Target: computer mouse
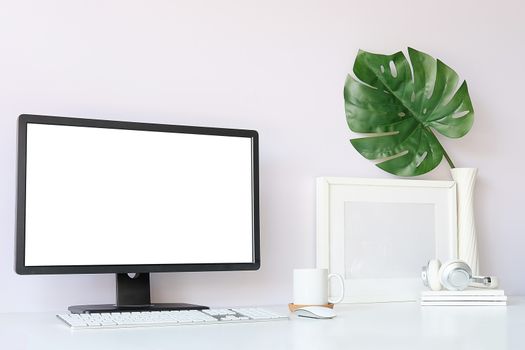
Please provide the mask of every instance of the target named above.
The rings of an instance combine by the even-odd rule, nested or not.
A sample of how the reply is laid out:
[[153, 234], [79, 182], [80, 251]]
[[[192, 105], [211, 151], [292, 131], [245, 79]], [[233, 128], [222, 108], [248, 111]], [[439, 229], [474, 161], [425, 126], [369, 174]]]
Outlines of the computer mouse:
[[334, 310], [330, 308], [321, 306], [306, 306], [297, 309], [294, 311], [297, 316], [302, 317], [312, 318], [319, 319], [329, 319], [333, 318], [337, 315]]

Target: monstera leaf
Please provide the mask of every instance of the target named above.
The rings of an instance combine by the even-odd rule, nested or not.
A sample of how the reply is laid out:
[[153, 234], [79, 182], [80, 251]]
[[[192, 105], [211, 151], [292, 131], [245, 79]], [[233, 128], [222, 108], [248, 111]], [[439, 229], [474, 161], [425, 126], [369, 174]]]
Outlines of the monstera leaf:
[[424, 174], [435, 168], [445, 155], [450, 165], [455, 167], [432, 130], [447, 137], [456, 138], [464, 136], [470, 129], [473, 122], [474, 112], [465, 81], [457, 88], [459, 79], [457, 73], [442, 62], [422, 52], [408, 48], [410, 63], [401, 51], [392, 55], [383, 55], [360, 51], [354, 63], [353, 71], [357, 79], [349, 75], [346, 80], [344, 92], [346, 115], [349, 128], [356, 133], [367, 133], [366, 137], [351, 140], [352, 145], [367, 159], [379, 160], [378, 167], [390, 173], [401, 176], [412, 176]]

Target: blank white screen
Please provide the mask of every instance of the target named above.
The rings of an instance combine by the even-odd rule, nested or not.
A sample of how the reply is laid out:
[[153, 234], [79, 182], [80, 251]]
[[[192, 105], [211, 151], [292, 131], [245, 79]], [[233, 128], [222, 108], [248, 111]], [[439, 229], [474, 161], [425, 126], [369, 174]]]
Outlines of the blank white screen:
[[236, 137], [36, 124], [28, 123], [27, 128], [26, 222], [25, 266], [222, 263], [253, 263], [252, 202], [252, 177], [251, 138]]

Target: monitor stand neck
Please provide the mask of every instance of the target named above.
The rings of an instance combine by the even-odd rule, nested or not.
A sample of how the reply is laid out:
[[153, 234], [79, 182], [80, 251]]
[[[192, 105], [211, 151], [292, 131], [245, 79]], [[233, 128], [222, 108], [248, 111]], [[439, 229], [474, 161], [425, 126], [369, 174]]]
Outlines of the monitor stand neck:
[[156, 304], [151, 303], [150, 294], [150, 278], [149, 273], [141, 273], [131, 276], [126, 273], [118, 273], [116, 276], [116, 304], [88, 305], [79, 305], [71, 306], [67, 309], [72, 313], [92, 313], [115, 312], [157, 311], [184, 310], [199, 310], [208, 309], [208, 307], [199, 305], [181, 303], [169, 304]]
[[123, 308], [137, 306], [146, 306], [151, 304], [150, 293], [150, 277], [149, 273], [141, 273], [131, 276], [125, 273], [118, 273], [116, 276], [116, 305]]

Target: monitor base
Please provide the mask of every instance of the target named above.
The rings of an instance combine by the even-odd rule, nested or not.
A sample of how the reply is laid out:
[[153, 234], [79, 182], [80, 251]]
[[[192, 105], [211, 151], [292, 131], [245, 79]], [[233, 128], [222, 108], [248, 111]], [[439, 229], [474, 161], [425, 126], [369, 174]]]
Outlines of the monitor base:
[[134, 274], [118, 273], [116, 276], [116, 304], [86, 305], [77, 305], [68, 307], [68, 311], [75, 314], [90, 313], [125, 312], [160, 311], [189, 310], [200, 310], [207, 309], [210, 307], [199, 305], [180, 303], [152, 303], [150, 297], [150, 278], [149, 273], [138, 273]]
[[154, 303], [156, 304], [142, 305], [130, 305], [128, 306], [112, 304], [90, 305], [76, 305], [68, 307], [68, 310], [72, 313], [76, 314], [89, 313], [97, 313], [120, 312], [136, 312], [163, 311], [186, 310], [201, 310], [208, 309], [209, 307], [200, 305], [181, 303]]

